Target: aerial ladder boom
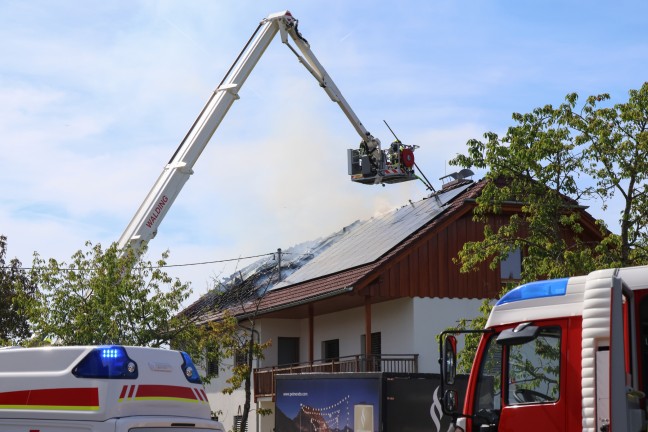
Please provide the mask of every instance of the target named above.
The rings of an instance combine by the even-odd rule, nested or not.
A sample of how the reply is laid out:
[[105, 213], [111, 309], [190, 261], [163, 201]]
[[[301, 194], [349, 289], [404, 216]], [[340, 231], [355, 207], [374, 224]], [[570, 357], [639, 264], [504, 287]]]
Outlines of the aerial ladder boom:
[[[416, 179], [412, 167], [414, 146], [405, 146], [399, 142], [391, 145], [389, 152], [380, 149], [380, 141], [369, 133], [346, 101], [333, 81], [311, 51], [308, 43], [298, 31], [298, 21], [287, 11], [270, 15], [262, 21], [202, 110], [137, 211], [119, 240], [118, 247], [122, 250], [129, 246], [138, 254], [144, 244], [156, 236], [158, 227], [193, 171], [194, 165], [235, 100], [239, 99], [238, 92], [276, 34], [280, 32], [282, 42], [286, 44], [318, 82], [332, 100], [338, 104], [361, 138], [360, 150], [348, 150], [349, 160], [349, 173], [353, 181], [368, 184], [393, 183]], [[289, 44], [289, 35], [298, 50]]]

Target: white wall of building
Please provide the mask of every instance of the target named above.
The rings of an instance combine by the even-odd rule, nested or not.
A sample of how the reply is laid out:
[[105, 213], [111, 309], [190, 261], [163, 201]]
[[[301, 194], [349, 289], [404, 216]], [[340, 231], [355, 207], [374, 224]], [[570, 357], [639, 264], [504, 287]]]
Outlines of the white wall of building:
[[413, 352], [419, 353], [419, 373], [439, 373], [438, 357], [438, 343], [435, 337], [447, 328], [455, 326], [460, 318], [475, 318], [479, 313], [479, 308], [483, 300], [478, 299], [420, 298], [414, 298], [413, 303], [413, 320], [412, 335], [413, 343], [412, 348]]
[[308, 361], [308, 319], [293, 320], [289, 319], [263, 319], [258, 321], [258, 327], [261, 343], [271, 340], [272, 344], [264, 353], [265, 358], [260, 361], [260, 367], [266, 367], [276, 366], [278, 362], [278, 346], [277, 341], [279, 337], [299, 337], [300, 362]]
[[372, 306], [372, 333], [381, 332], [382, 354], [417, 354], [413, 347], [413, 335], [411, 330], [413, 326], [413, 303], [411, 298], [403, 298], [392, 301], [376, 304]]
[[344, 357], [360, 353], [360, 334], [364, 333], [364, 308], [355, 308], [347, 310], [320, 316], [314, 317], [314, 359], [322, 359], [324, 356], [322, 350], [322, 342], [328, 340], [339, 339], [339, 353], [340, 357]]
[[[419, 373], [438, 373], [438, 343], [435, 336], [445, 329], [455, 325], [459, 319], [477, 316], [481, 300], [426, 298], [404, 298], [372, 305], [371, 316], [372, 333], [381, 332], [382, 354], [419, 354]], [[365, 312], [364, 307], [314, 317], [314, 360], [322, 359], [322, 341], [334, 339], [339, 339], [339, 353], [341, 357], [361, 354], [361, 335], [365, 333]], [[264, 319], [257, 322], [257, 328], [262, 342], [270, 339], [274, 343], [265, 351], [265, 359], [259, 362], [260, 367], [276, 366], [278, 357], [276, 340], [280, 337], [300, 337], [300, 362], [308, 361], [308, 319]], [[220, 419], [229, 430], [232, 426], [233, 416], [238, 414], [238, 407], [244, 405], [244, 391], [238, 390], [231, 395], [224, 395], [221, 390], [226, 386], [225, 379], [230, 375], [226, 372], [222, 372], [206, 388], [213, 411], [221, 411]], [[273, 415], [260, 418], [258, 428], [256, 411], [251, 411], [248, 427], [249, 432], [270, 430], [275, 421]], [[273, 404], [267, 401], [260, 403], [263, 408], [273, 408]], [[251, 409], [257, 408], [253, 401]], [[225, 365], [231, 365], [232, 359]]]

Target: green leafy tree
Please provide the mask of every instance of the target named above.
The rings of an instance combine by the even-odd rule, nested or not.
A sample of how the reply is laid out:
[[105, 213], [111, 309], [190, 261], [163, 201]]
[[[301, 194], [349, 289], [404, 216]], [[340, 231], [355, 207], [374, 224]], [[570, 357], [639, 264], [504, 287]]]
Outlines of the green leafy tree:
[[[257, 331], [259, 310], [268, 288], [277, 279], [278, 273], [275, 266], [263, 268], [246, 279], [235, 278], [227, 283], [214, 278], [214, 288], [204, 296], [199, 304], [192, 305], [182, 313], [201, 323], [201, 330], [210, 335], [205, 338], [206, 361], [219, 365], [221, 370], [228, 372], [227, 386], [221, 390], [225, 394], [232, 394], [238, 390], [243, 390], [244, 398], [240, 427], [244, 431], [247, 427], [249, 416], [252, 411], [252, 374], [255, 360], [263, 360], [264, 352], [271, 344], [271, 340], [261, 341], [259, 332]], [[270, 414], [270, 410], [257, 408], [258, 413], [262, 415]]]
[[596, 182], [596, 192], [602, 200], [602, 208], [606, 211], [609, 200], [614, 199], [620, 203], [619, 234], [608, 239], [608, 243], [614, 247], [608, 249], [616, 253], [601, 264], [620, 267], [648, 263], [648, 118], [648, 83], [644, 83], [639, 90], [629, 90], [629, 101], [609, 107], [599, 106], [610, 99], [608, 93], [589, 97], [580, 112], [575, 111], [578, 96], [574, 94], [568, 95], [563, 106], [564, 116], [569, 124], [577, 133], [575, 139], [577, 145], [583, 146], [584, 172], [590, 175]]
[[[226, 359], [245, 359], [231, 366], [232, 374], [224, 391], [229, 394], [242, 387], [246, 396], [243, 415], [245, 425], [251, 408], [251, 373], [254, 359], [263, 357], [263, 351], [270, 345], [270, 341], [262, 343], [255, 336], [256, 316], [264, 291], [255, 289], [256, 279], [246, 281], [235, 289], [218, 289], [213, 292], [215, 308], [220, 311], [225, 310], [224, 306], [236, 307], [238, 318], [226, 312], [213, 321], [204, 320], [201, 313], [186, 313], [180, 310], [182, 302], [192, 294], [189, 285], [171, 277], [163, 270], [169, 252], [154, 263], [143, 259], [144, 251], [138, 255], [129, 250], [120, 252], [115, 244], [106, 249], [88, 242], [85, 249], [76, 252], [68, 264], [54, 259], [44, 260], [36, 253], [30, 278], [38, 288], [31, 296], [22, 296], [21, 301], [36, 336], [31, 345], [41, 344], [49, 341], [64, 345], [116, 344], [161, 347], [168, 346], [188, 352], [198, 364], [206, 364], [211, 361], [224, 366]], [[218, 372], [207, 370], [203, 378], [207, 383]]]
[[28, 273], [23, 269], [20, 261], [16, 258], [12, 259], [7, 262], [7, 238], [0, 234], [0, 299], [0, 345], [7, 345], [21, 342], [31, 336], [30, 326], [18, 300], [24, 296], [29, 296], [33, 294], [34, 290], [34, 285], [31, 280]]
[[[476, 221], [486, 221], [490, 215], [502, 213], [504, 209], [515, 209], [508, 221], [500, 226], [485, 226], [483, 241], [466, 242], [456, 259], [463, 272], [475, 270], [482, 262], [489, 262], [493, 271], [513, 250], [523, 251], [522, 282], [583, 274], [599, 268], [648, 264], [648, 204], [648, 130], [648, 82], [638, 90], [630, 90], [628, 102], [609, 107], [599, 106], [609, 100], [608, 94], [589, 97], [581, 109], [577, 110], [578, 95], [569, 94], [564, 103], [555, 108], [550, 105], [538, 108], [527, 114], [513, 114], [514, 126], [510, 127], [502, 138], [492, 132], [486, 133], [483, 140], [469, 140], [467, 153], [456, 157], [451, 163], [468, 168], [473, 167], [486, 170], [489, 181], [478, 200], [473, 216]], [[602, 221], [597, 221], [600, 228], [600, 239], [584, 236], [582, 215], [577, 204], [586, 201], [605, 209], [612, 198], [620, 203], [619, 234], [610, 232]], [[482, 329], [492, 306], [486, 300], [477, 319], [460, 321], [458, 328]], [[468, 336], [466, 342], [466, 348], [460, 359], [460, 366], [467, 367], [478, 342], [478, 336]], [[512, 287], [503, 287], [502, 295]]]
[[130, 251], [120, 253], [115, 244], [104, 250], [100, 244], [94, 245], [88, 242], [85, 250], [76, 251], [69, 263], [59, 262], [54, 259], [45, 260], [35, 253], [31, 277], [38, 288], [34, 295], [26, 301], [29, 319], [39, 340], [51, 340], [55, 343], [66, 345], [120, 344], [159, 347], [169, 345], [172, 340], [182, 334], [196, 332], [191, 322], [177, 315], [182, 302], [190, 295], [191, 291], [188, 285], [170, 277], [162, 268], [166, 263], [167, 252], [155, 263], [145, 261]]
[[[252, 373], [255, 359], [262, 360], [264, 356], [264, 352], [271, 344], [270, 340], [261, 342], [257, 328], [257, 321], [260, 305], [273, 279], [275, 272], [272, 267], [261, 271], [233, 286], [225, 287], [216, 281], [219, 309], [226, 311], [221, 319], [210, 324], [214, 331], [223, 335], [221, 339], [222, 346], [221, 353], [235, 361], [230, 370], [231, 374], [226, 381], [229, 385], [223, 389], [223, 393], [230, 394], [237, 390], [242, 388], [244, 393], [244, 402], [241, 417], [240, 430], [247, 430], [250, 414], [252, 410]], [[270, 414], [268, 410], [257, 408], [261, 415]], [[236, 318], [231, 315], [230, 310], [236, 313]]]
[[486, 141], [470, 140], [468, 155], [458, 155], [451, 163], [488, 170], [486, 176], [489, 180], [477, 200], [474, 216], [475, 221], [487, 222], [491, 215], [502, 213], [505, 206], [515, 209], [507, 222], [498, 227], [486, 224], [482, 241], [467, 242], [456, 260], [464, 272], [475, 270], [483, 261], [489, 261], [491, 269], [495, 270], [500, 262], [515, 250], [523, 250], [522, 280], [530, 280], [584, 273], [595, 268], [594, 244], [581, 237], [583, 230], [578, 209], [578, 200], [592, 195], [592, 188], [582, 188], [578, 179], [583, 165], [582, 151], [575, 143], [568, 126], [562, 117], [562, 110], [547, 105], [528, 114], [514, 114], [513, 119], [518, 123], [509, 129], [503, 138], [492, 132], [485, 134]]

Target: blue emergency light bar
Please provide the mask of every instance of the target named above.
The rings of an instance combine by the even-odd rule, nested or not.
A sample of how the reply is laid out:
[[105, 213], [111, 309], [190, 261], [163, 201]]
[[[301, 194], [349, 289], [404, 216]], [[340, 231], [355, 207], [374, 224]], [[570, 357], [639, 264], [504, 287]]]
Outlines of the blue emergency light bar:
[[91, 351], [73, 368], [72, 373], [79, 378], [101, 378], [124, 379], [136, 379], [138, 376], [137, 364], [129, 357], [124, 346], [111, 345], [109, 346], [100, 346], [95, 348]]
[[524, 300], [552, 297], [565, 295], [569, 278], [563, 278], [561, 279], [556, 279], [532, 282], [522, 285], [505, 294], [495, 305], [499, 305]]
[[197, 370], [190, 356], [185, 352], [180, 352], [183, 359], [182, 369], [184, 373], [185, 378], [190, 382], [196, 384], [201, 384], [202, 382]]

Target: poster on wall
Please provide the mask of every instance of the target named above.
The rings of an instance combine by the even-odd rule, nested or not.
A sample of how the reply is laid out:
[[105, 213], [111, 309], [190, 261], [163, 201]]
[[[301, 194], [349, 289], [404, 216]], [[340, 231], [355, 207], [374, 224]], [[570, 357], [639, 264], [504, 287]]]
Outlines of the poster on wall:
[[[441, 401], [442, 397], [441, 390], [441, 377], [437, 374], [385, 374], [384, 378], [382, 411], [383, 431], [416, 432], [446, 432], [453, 429], [451, 425], [452, 418], [442, 412]], [[458, 392], [458, 412], [462, 412], [468, 375], [457, 375], [454, 387]]]
[[275, 432], [378, 432], [380, 428], [381, 374], [336, 374], [325, 376], [294, 375], [276, 376]]

